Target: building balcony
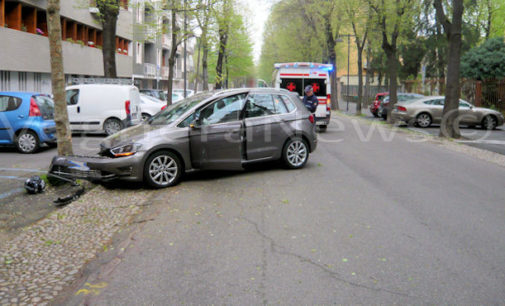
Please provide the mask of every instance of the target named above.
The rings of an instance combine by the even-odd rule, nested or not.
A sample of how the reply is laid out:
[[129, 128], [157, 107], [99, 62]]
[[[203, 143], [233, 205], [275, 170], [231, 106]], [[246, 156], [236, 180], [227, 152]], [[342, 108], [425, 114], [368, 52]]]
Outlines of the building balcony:
[[[0, 66], [2, 70], [51, 73], [50, 63], [49, 42], [47, 36], [38, 35], [16, 30], [0, 27], [0, 41], [9, 42], [11, 43], [2, 44], [2, 56], [0, 56]], [[96, 76], [104, 76], [102, 51], [99, 49], [66, 41], [62, 41], [63, 61], [65, 74], [76, 74]], [[116, 62], [118, 77], [130, 77], [132, 73], [132, 57], [122, 54], [116, 54]]]
[[170, 49], [171, 45], [171, 39], [169, 35], [167, 34], [163, 34], [162, 37], [161, 42], [162, 40], [162, 48], [166, 49]]

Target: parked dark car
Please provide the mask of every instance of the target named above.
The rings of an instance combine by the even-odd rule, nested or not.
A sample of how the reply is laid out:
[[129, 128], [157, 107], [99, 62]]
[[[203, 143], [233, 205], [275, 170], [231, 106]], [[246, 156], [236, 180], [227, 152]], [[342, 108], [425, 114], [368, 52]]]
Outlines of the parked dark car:
[[310, 154], [316, 149], [317, 141], [314, 116], [308, 112], [298, 96], [286, 90], [280, 90], [268, 89], [242, 89], [198, 94], [170, 106], [152, 117], [145, 123], [122, 131], [107, 138], [101, 143], [99, 156], [87, 157], [54, 157], [50, 169], [50, 174], [71, 178], [80, 178], [96, 180], [124, 179], [134, 181], [143, 181], [156, 188], [168, 187], [178, 183], [183, 173], [187, 171], [213, 169], [228, 170], [241, 169], [248, 164], [280, 159], [290, 168], [303, 168], [307, 162]]
[[54, 120], [54, 102], [49, 96], [44, 94], [31, 92], [0, 92], [0, 145], [15, 145], [21, 153], [35, 153], [44, 142], [53, 146], [56, 142], [56, 130]]
[[[426, 97], [420, 94], [410, 93], [398, 93], [397, 96], [398, 103], [408, 103], [408, 101], [414, 101], [418, 99], [420, 99]], [[378, 117], [379, 117], [385, 120], [387, 119], [387, 108], [389, 104], [389, 99], [390, 99], [389, 95], [388, 95], [384, 97], [379, 106], [378, 113]]]
[[373, 117], [378, 117], [378, 112], [381, 101], [385, 98], [384, 97], [388, 96], [389, 94], [388, 92], [384, 92], [382, 93], [377, 93], [374, 101], [370, 106], [370, 112], [375, 116]]

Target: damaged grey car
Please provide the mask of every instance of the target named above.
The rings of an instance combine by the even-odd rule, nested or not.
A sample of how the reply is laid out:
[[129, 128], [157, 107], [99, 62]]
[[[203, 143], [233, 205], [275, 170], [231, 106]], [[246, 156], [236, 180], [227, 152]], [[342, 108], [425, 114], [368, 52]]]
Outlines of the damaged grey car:
[[266, 89], [237, 89], [215, 92], [208, 92], [196, 95], [164, 109], [143, 124], [126, 129], [108, 137], [100, 145], [100, 150], [97, 156], [57, 156], [53, 158], [50, 168], [49, 175], [65, 179], [86, 179], [94, 181], [106, 181], [120, 179], [142, 182], [156, 188], [170, 187], [178, 183], [185, 172], [197, 170], [239, 170], [252, 163], [276, 160], [282, 160], [288, 168], [295, 169], [304, 167], [308, 160], [309, 154], [316, 149], [317, 139], [313, 115], [304, 106], [298, 96], [286, 90]]

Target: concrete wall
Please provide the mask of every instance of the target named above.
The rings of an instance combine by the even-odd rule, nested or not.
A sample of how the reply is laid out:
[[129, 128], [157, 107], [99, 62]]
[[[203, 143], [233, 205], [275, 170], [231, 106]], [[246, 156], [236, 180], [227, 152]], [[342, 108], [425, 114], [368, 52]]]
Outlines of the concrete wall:
[[[49, 41], [47, 37], [32, 34], [21, 31], [0, 27], [0, 41], [6, 43], [2, 43], [0, 61], [0, 70], [9, 71], [20, 71], [50, 73]], [[102, 51], [99, 49], [83, 46], [64, 41], [62, 43], [64, 67], [65, 74], [73, 74], [103, 76], [103, 62]], [[130, 77], [132, 73], [132, 57], [126, 55], [116, 54], [116, 65], [119, 77]]]

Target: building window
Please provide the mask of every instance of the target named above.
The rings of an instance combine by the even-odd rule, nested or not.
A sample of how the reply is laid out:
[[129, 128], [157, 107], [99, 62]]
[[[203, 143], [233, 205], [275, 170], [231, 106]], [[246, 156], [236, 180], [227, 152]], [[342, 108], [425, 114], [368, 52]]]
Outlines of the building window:
[[40, 92], [42, 91], [42, 80], [41, 73], [34, 73], [34, 87], [35, 91]]
[[10, 89], [10, 72], [8, 71], [0, 71], [0, 90], [5, 91], [9, 91]]
[[27, 89], [27, 73], [25, 72], [19, 72], [18, 75], [18, 81], [19, 91], [26, 91]]
[[141, 43], [137, 42], [136, 45], [136, 63], [138, 64], [142, 64], [143, 54], [143, 45]]

